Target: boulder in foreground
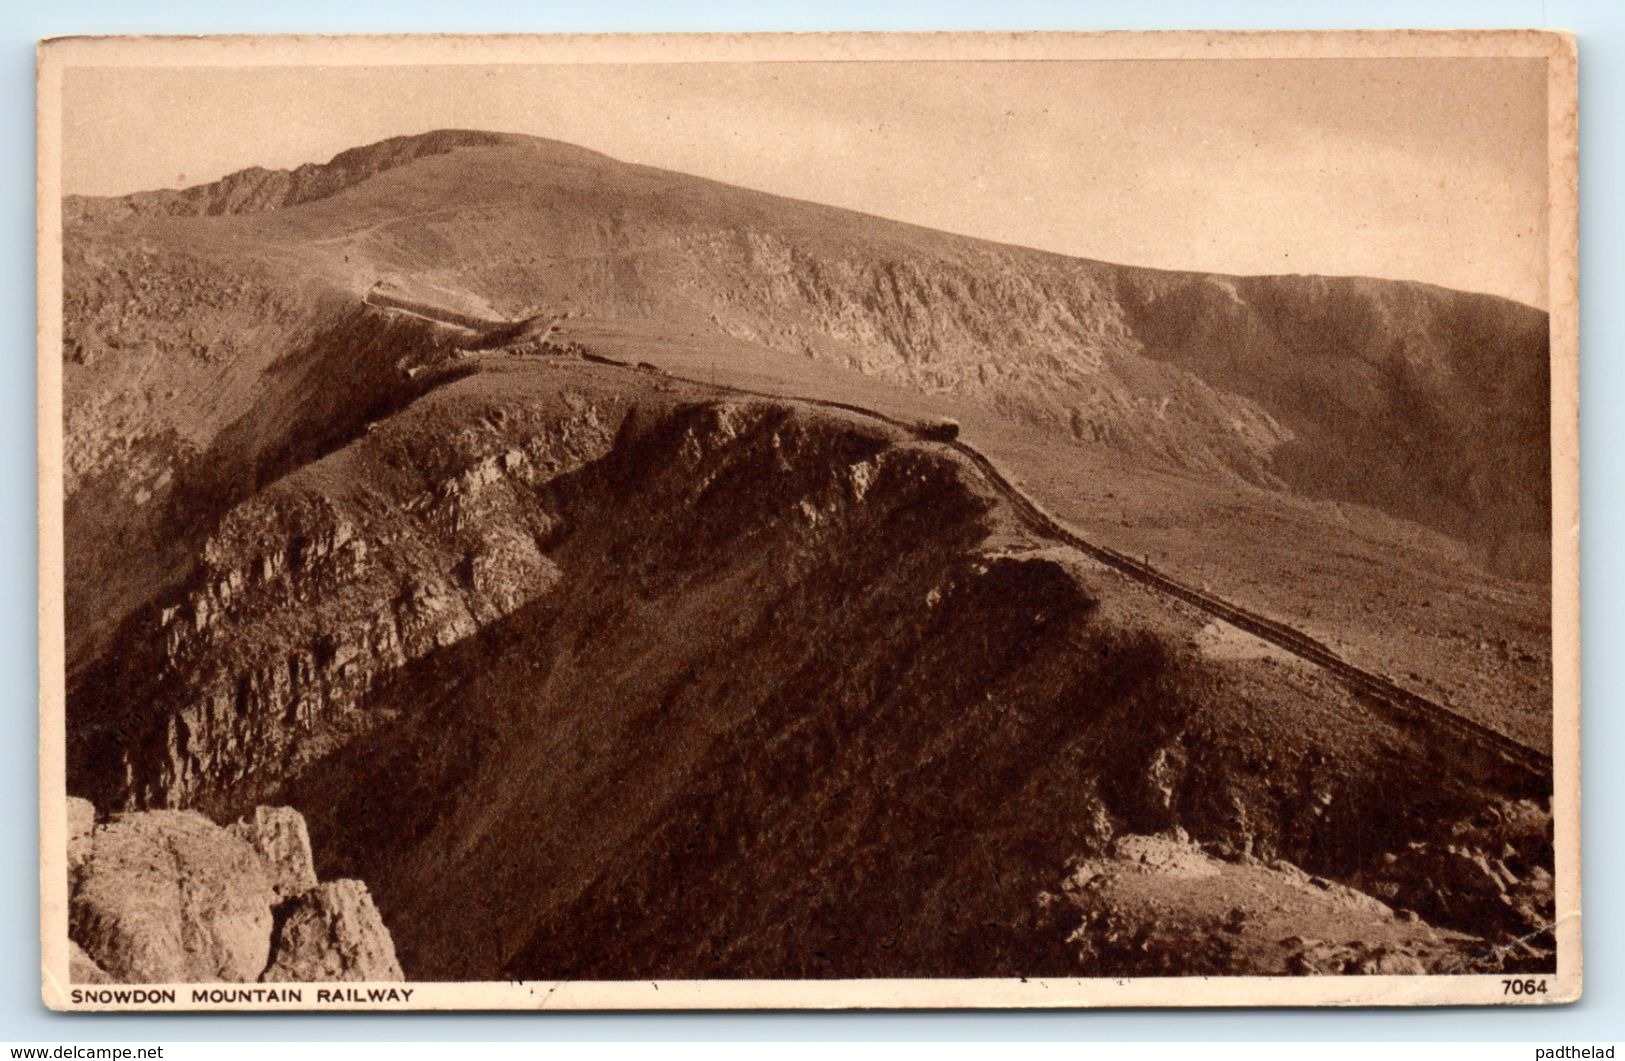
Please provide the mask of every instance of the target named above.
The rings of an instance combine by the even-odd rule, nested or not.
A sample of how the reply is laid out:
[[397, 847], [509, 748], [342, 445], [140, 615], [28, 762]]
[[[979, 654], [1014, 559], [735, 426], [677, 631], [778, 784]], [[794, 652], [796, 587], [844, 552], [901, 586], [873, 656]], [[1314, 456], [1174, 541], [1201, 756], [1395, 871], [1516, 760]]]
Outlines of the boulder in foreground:
[[193, 811], [153, 811], [118, 816], [93, 831], [89, 854], [79, 869], [71, 900], [71, 936], [104, 971], [121, 982], [256, 981], [268, 961], [274, 894], [258, 857], [248, 845]]
[[405, 978], [397, 959], [393, 942], [364, 883], [357, 880], [338, 880], [319, 885], [284, 906], [271, 964], [264, 975], [264, 981], [399, 981]]

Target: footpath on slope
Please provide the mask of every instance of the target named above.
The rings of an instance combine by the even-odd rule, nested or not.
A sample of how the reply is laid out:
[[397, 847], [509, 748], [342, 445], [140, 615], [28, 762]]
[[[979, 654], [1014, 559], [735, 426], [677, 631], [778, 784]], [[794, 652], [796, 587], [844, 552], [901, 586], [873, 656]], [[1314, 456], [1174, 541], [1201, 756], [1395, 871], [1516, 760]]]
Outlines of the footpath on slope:
[[[666, 379], [729, 394], [843, 411], [868, 418], [953, 449], [970, 461], [1034, 533], [1071, 547], [1163, 595], [1171, 597], [1264, 640], [1342, 679], [1348, 686], [1401, 720], [1428, 723], [1496, 757], [1542, 791], [1551, 789], [1552, 759], [1550, 753], [1534, 749], [1447, 707], [1404, 688], [1385, 676], [1355, 666], [1307, 634], [1168, 577], [1147, 563], [1083, 538], [1015, 485], [985, 454], [961, 439], [939, 437], [936, 425], [904, 420], [862, 405], [832, 400], [775, 393], [685, 377], [662, 371]], [[524, 330], [540, 317], [518, 322], [485, 320], [373, 291], [366, 296], [368, 304], [475, 331], [489, 341]], [[640, 371], [634, 363], [592, 354], [589, 361], [630, 371]]]

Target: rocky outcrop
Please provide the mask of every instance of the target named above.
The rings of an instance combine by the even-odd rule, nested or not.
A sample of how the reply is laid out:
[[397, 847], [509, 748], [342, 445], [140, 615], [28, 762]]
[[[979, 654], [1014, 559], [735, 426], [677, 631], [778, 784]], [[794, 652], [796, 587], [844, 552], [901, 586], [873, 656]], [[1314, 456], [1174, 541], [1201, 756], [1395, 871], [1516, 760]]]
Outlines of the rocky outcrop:
[[69, 940], [69, 979], [72, 984], [102, 984], [115, 982], [83, 949], [76, 941]]
[[1490, 803], [1470, 818], [1444, 824], [1428, 839], [1414, 840], [1401, 849], [1384, 855], [1375, 867], [1357, 877], [1363, 888], [1391, 903], [1444, 925], [1471, 927], [1516, 958], [1549, 959], [1554, 945], [1555, 893], [1552, 872], [1552, 822], [1549, 808], [1531, 800]]
[[192, 811], [156, 811], [119, 814], [89, 829], [70, 850], [70, 976], [75, 983], [251, 982], [263, 979], [403, 979], [390, 938], [363, 883], [349, 880], [317, 885], [303, 818], [289, 807], [260, 807], [244, 820], [224, 829]]
[[261, 807], [254, 809], [247, 818], [231, 825], [229, 831], [249, 844], [259, 856], [277, 899], [283, 901], [298, 897], [316, 887], [317, 881], [305, 819], [296, 811], [287, 807]]
[[1260, 859], [1244, 848], [1222, 841], [1197, 845], [1178, 827], [1164, 836], [1124, 835], [1099, 845], [1099, 853], [1075, 859], [1059, 892], [1041, 896], [1041, 906], [1076, 950], [1080, 968], [1117, 975], [1155, 975], [1158, 971], [1199, 967], [1260, 975], [1529, 972], [1548, 969], [1553, 959], [1549, 811], [1531, 800], [1497, 802], [1435, 828], [1436, 839], [1418, 840], [1380, 858], [1376, 870], [1359, 870], [1339, 881], [1313, 874], [1283, 858]]
[[219, 814], [237, 814], [269, 794], [279, 775], [371, 725], [362, 705], [369, 691], [411, 661], [453, 645], [548, 593], [562, 576], [541, 545], [557, 528], [557, 517], [533, 501], [535, 490], [569, 475], [608, 450], [626, 407], [609, 403], [580, 409], [563, 422], [520, 407], [502, 429], [463, 436], [449, 446], [443, 438], [379, 439], [422, 468], [424, 475], [399, 483], [398, 508], [372, 512], [305, 489], [298, 479], [233, 509], [205, 544], [201, 568], [182, 594], [151, 610], [136, 633], [141, 661], [113, 660], [119, 671], [79, 700], [96, 713], [136, 716], [117, 723], [144, 734], [138, 741], [104, 745], [81, 758], [74, 784], [108, 805], [136, 807], [205, 805]]
[[1472, 936], [1435, 929], [1412, 914], [1402, 915], [1371, 896], [1277, 860], [1267, 864], [1242, 853], [1216, 858], [1179, 831], [1162, 836], [1124, 835], [1107, 845], [1100, 855], [1076, 859], [1059, 891], [1040, 895], [1040, 907], [1052, 933], [1064, 935], [1082, 974], [1121, 976], [1184, 975], [1201, 972], [1247, 975], [1406, 975], [1484, 970]]
[[354, 880], [339, 880], [311, 888], [287, 904], [281, 912], [271, 963], [264, 976], [264, 981], [387, 981], [404, 979], [391, 939], [364, 883]]
[[116, 817], [93, 831], [90, 854], [75, 875], [71, 898], [71, 934], [109, 975], [122, 982], [254, 981], [268, 962], [274, 894], [256, 852], [197, 813], [181, 811], [160, 811]]

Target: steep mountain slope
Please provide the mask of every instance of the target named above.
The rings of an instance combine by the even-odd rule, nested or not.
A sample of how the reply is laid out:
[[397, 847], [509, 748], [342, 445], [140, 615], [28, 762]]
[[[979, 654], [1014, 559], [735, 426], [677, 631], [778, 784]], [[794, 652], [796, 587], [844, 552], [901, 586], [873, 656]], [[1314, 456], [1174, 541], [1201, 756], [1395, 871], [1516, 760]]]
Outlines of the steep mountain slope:
[[[723, 399], [631, 370], [502, 361], [499, 356], [234, 508], [207, 544], [198, 578], [147, 615], [74, 721], [73, 783], [105, 804], [198, 806], [224, 819], [273, 794], [306, 812], [324, 873], [362, 875], [376, 895], [410, 975], [421, 978], [958, 975], [1105, 972], [1120, 958], [1079, 958], [1064, 906], [1047, 915], [1041, 896], [1062, 887], [1069, 859], [1108, 852], [1115, 837], [1185, 830], [1217, 851], [1251, 852], [1259, 879], [1293, 894], [1277, 857], [1349, 881], [1500, 798], [1539, 795], [1491, 758], [1438, 732], [1420, 757], [1410, 733], [1315, 674], [1262, 659], [1224, 660], [1186, 641], [1201, 622], [1064, 550], [1037, 549], [961, 456], [860, 419]], [[1542, 927], [1540, 901], [1506, 924], [1492, 896], [1476, 896], [1443, 919], [1468, 935], [1439, 937], [1366, 898], [1362, 932], [1434, 968], [1501, 968], [1488, 944]], [[1272, 953], [1304, 923], [1336, 913], [1313, 888], [1259, 946]]]
[[[321, 256], [351, 280], [410, 276], [478, 294], [514, 315], [537, 306], [573, 306], [593, 315], [703, 313], [721, 330], [783, 354], [825, 358], [925, 390], [961, 394], [1123, 455], [1371, 505], [1472, 541], [1506, 571], [1541, 577], [1547, 528], [1546, 315], [1513, 302], [1408, 283], [1348, 278], [1234, 278], [1133, 269], [985, 243], [611, 160], [588, 151], [524, 137], [444, 132], [383, 142], [283, 176], [298, 190], [269, 197], [240, 195], [240, 186], [270, 179], [243, 173], [183, 194], [188, 212], [239, 213], [304, 202], [304, 208], [243, 216], [233, 237]], [[119, 211], [106, 203], [81, 207], [80, 217], [106, 217]]]

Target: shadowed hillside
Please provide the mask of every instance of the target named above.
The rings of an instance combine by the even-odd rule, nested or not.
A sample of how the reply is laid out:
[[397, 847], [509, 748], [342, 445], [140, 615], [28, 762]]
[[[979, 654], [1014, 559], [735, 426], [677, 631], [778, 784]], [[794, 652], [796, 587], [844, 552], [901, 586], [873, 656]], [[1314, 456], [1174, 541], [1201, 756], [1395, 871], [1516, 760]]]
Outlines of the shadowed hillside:
[[[274, 793], [309, 816], [321, 871], [367, 880], [412, 977], [428, 979], [1070, 974], [1132, 968], [1148, 951], [1114, 952], [1115, 928], [1084, 945], [1065, 885], [1075, 857], [1113, 858], [1114, 840], [1166, 833], [1180, 856], [1242, 875], [1186, 910], [1216, 972], [1308, 960], [1300, 936], [1340, 939], [1347, 961], [1402, 961], [1417, 969], [1502, 968], [1480, 941], [1541, 928], [1544, 907], [1532, 883], [1513, 906], [1400, 877], [1395, 902], [1434, 901], [1445, 935], [1357, 892], [1327, 894], [1276, 863], [1355, 882], [1495, 801], [1540, 793], [1447, 734], [1416, 735], [1313, 674], [1187, 648], [1192, 620], [1067, 552], [1038, 550], [959, 455], [850, 418], [723, 400], [614, 369], [493, 367], [438, 389], [372, 432], [237, 505], [206, 544], [200, 574], [142, 618], [75, 705], [71, 780], [103, 805], [196, 806], [226, 820]], [[1232, 907], [1260, 891], [1290, 908], [1259, 940], [1223, 927]]]

